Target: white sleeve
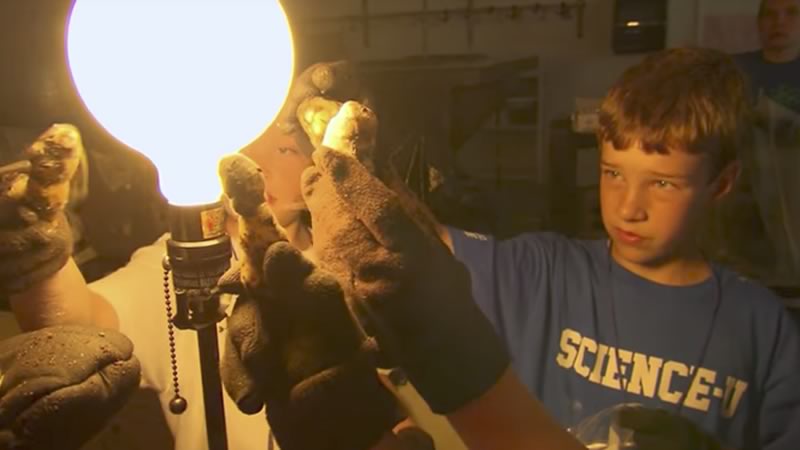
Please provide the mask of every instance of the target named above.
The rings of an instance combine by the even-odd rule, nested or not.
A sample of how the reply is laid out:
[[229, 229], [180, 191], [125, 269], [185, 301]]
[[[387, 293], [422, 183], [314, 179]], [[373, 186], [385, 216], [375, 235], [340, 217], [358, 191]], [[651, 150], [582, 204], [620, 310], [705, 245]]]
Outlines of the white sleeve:
[[[164, 293], [164, 274], [162, 259], [166, 252], [166, 235], [153, 244], [136, 251], [127, 265], [102, 279], [90, 284], [90, 288], [107, 299], [119, 316], [120, 330], [134, 343], [134, 351], [142, 366], [142, 386], [154, 389], [159, 395], [162, 410], [174, 438], [174, 450], [207, 450], [203, 402], [203, 391], [198, 354], [197, 333], [192, 330], [175, 330], [175, 346], [178, 363], [181, 394], [188, 400], [188, 409], [182, 415], [174, 415], [168, 412], [168, 404], [173, 396], [172, 371], [170, 363], [169, 340]], [[262, 413], [249, 416], [240, 412], [226, 393], [224, 397], [229, 448], [244, 450], [263, 450], [266, 446], [270, 430]], [[218, 336], [221, 348], [225, 338], [224, 331]], [[127, 424], [137, 432], [136, 424]], [[174, 296], [171, 300], [174, 306]]]
[[142, 364], [143, 385], [161, 390], [170, 387], [164, 383], [169, 379], [169, 362], [167, 323], [163, 282], [164, 273], [161, 261], [166, 251], [165, 243], [168, 236], [165, 235], [151, 245], [138, 249], [133, 255], [128, 264], [105, 277], [89, 285], [91, 289], [104, 297], [112, 306], [119, 317], [120, 331], [133, 342], [136, 354]]

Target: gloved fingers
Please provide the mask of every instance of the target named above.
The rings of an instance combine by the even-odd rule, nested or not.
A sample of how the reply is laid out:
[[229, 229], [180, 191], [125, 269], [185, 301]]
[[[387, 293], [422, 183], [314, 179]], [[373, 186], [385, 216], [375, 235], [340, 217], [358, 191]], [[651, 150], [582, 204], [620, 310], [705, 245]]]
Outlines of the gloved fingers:
[[36, 221], [38, 217], [35, 213], [21, 204], [27, 190], [29, 178], [30, 162], [26, 160], [22, 160], [0, 167], [0, 224], [8, 228], [18, 228]]
[[259, 296], [263, 321], [271, 335], [282, 342], [284, 363], [290, 383], [301, 380], [328, 367], [335, 365], [358, 350], [362, 338], [345, 300], [344, 293], [337, 279], [330, 274], [317, 268], [296, 249], [286, 242], [278, 242], [269, 247], [264, 262], [264, 295]]
[[356, 101], [347, 101], [341, 105], [335, 115], [331, 117], [320, 145], [354, 157], [368, 168], [373, 175], [379, 175], [374, 162], [378, 156], [377, 138], [379, 126], [376, 114], [367, 106]]
[[359, 351], [364, 335], [351, 313], [342, 290], [336, 278], [322, 271], [316, 271], [306, 279], [300, 294], [293, 297], [286, 297], [292, 318], [293, 326], [289, 328], [285, 348], [285, 362], [290, 383], [297, 383], [309, 376], [339, 364]]
[[19, 258], [20, 263], [16, 266], [9, 266], [5, 264], [0, 264], [0, 292], [7, 294], [12, 294], [24, 291], [39, 282], [55, 274], [59, 269], [65, 265], [69, 258], [70, 254], [68, 251], [58, 251], [58, 249], [49, 249], [44, 252], [28, 255], [23, 258]]
[[132, 393], [138, 388], [140, 368], [138, 360], [133, 357], [127, 360], [115, 362], [103, 367], [78, 384], [68, 385], [40, 397], [17, 415], [14, 419], [11, 427], [16, 437], [33, 449], [77, 449], [99, 431], [112, 415], [120, 410]]
[[237, 406], [243, 413], [251, 415], [262, 410], [265, 399], [259, 381], [263, 379], [246, 367], [239, 353], [239, 349], [230, 339], [226, 339], [226, 347], [222, 358], [220, 370], [223, 384], [228, 395], [233, 399]]
[[314, 265], [289, 243], [281, 241], [270, 245], [266, 252], [263, 263], [262, 270], [265, 288], [281, 301], [289, 301], [293, 299], [285, 298], [279, 294], [289, 294], [298, 292], [302, 287], [306, 279], [315, 269]]
[[0, 360], [3, 364], [1, 370], [3, 375], [0, 385], [0, 428], [44, 396], [69, 386], [78, 385], [104, 369], [109, 368], [109, 375], [122, 377], [126, 380], [139, 380], [138, 362], [133, 355], [133, 345], [124, 335], [112, 330], [101, 330], [96, 328], [72, 326], [58, 326], [44, 329], [16, 336], [0, 343]]
[[41, 220], [52, 220], [53, 216], [62, 211], [69, 198], [69, 184], [84, 157], [84, 151], [79, 132], [74, 126], [67, 124], [54, 124], [46, 130], [24, 151], [22, 160], [4, 167], [0, 176], [0, 221], [5, 228], [18, 229]]
[[360, 83], [352, 65], [346, 61], [334, 61], [317, 63], [305, 69], [292, 83], [292, 87], [276, 122], [279, 127], [286, 133], [293, 133], [299, 131], [300, 127], [297, 121], [296, 108], [304, 101], [312, 97], [320, 96], [341, 101], [353, 99], [359, 95]]
[[[392, 429], [401, 419], [397, 411], [397, 403], [394, 397], [379, 381], [375, 370], [359, 354], [349, 359], [307, 378], [292, 388], [286, 406], [279, 409], [267, 410], [270, 423], [281, 422], [282, 427], [275, 428], [278, 441], [283, 449], [320, 449], [324, 450], [343, 449], [365, 450], [377, 443], [384, 434]], [[306, 431], [308, 424], [314, 424], [316, 432], [310, 434]], [[332, 412], [336, 419], [331, 421]]]
[[254, 216], [257, 212], [259, 207], [264, 203], [264, 191], [265, 187], [261, 169], [253, 160], [241, 153], [224, 156], [218, 164], [218, 172], [225, 195], [231, 200], [231, 205], [234, 211], [241, 216], [248, 217]]
[[70, 230], [66, 215], [59, 213], [51, 221], [37, 221], [32, 224], [28, 224], [18, 227], [7, 227], [0, 224], [0, 255], [17, 255], [43, 247], [54, 243], [59, 243], [67, 240], [71, 240]]
[[617, 421], [620, 426], [639, 432], [655, 432], [663, 429], [668, 424], [670, 417], [670, 413], [660, 409], [654, 409], [635, 406], [623, 406], [617, 413]]
[[275, 340], [277, 346], [283, 346], [289, 338], [289, 328], [295, 326], [295, 321], [306, 319], [299, 314], [293, 313], [293, 308], [303, 295], [303, 285], [306, 278], [314, 269], [313, 264], [303, 257], [296, 249], [286, 242], [281, 241], [272, 244], [266, 250], [261, 269], [262, 281], [255, 291], [254, 296], [258, 301], [263, 326], [269, 332], [271, 339]]
[[66, 223], [56, 224], [48, 222], [40, 222], [17, 232], [0, 231], [0, 286], [7, 292], [14, 292], [19, 291], [36, 282], [53, 274], [65, 264], [71, 254], [72, 246], [72, 236]]
[[248, 295], [237, 297], [232, 313], [227, 319], [228, 331], [227, 337], [232, 347], [236, 352], [237, 359], [241, 362], [253, 378], [260, 379], [269, 371], [268, 363], [271, 351], [273, 353], [271, 338], [263, 327], [260, 306], [257, 300]]
[[7, 228], [0, 228], [0, 288], [5, 294], [9, 294], [21, 291], [57, 272], [67, 261], [72, 252], [73, 241], [71, 231], [64, 212], [58, 212], [49, 220], [38, 221], [20, 228], [13, 229]]
[[311, 145], [311, 150], [320, 146], [330, 121], [338, 112], [341, 104], [340, 102], [322, 97], [310, 97], [299, 104], [297, 108], [297, 119], [305, 134], [309, 140]]
[[237, 262], [231, 265], [231, 267], [218, 279], [216, 287], [219, 293], [230, 294], [240, 296], [246, 294], [246, 289], [244, 284], [241, 279], [241, 264]]
[[26, 149], [25, 154], [31, 163], [31, 172], [23, 202], [32, 209], [44, 220], [48, 220], [55, 214], [63, 210], [69, 200], [70, 182], [84, 157], [84, 151], [80, 135], [76, 127], [68, 124], [55, 124], [50, 127], [30, 146]]
[[47, 129], [26, 149], [25, 154], [31, 161], [31, 180], [36, 181], [38, 185], [44, 187], [67, 182], [72, 178], [82, 158], [84, 151], [81, 137], [77, 128], [71, 124], [60, 123], [52, 125]]
[[422, 233], [418, 226], [406, 213], [396, 195], [354, 158], [321, 146], [313, 155], [315, 166], [305, 170], [302, 176], [303, 195], [312, 214], [338, 205], [347, 213], [353, 214], [355, 219], [361, 222], [379, 244], [389, 249], [395, 249], [406, 243], [417, 242]]
[[[665, 436], [660, 434], [652, 434], [641, 432], [634, 432], [633, 439], [636, 445], [636, 450], [682, 450], [681, 448], [677, 447], [674, 439], [665, 438]], [[708, 450], [706, 449], [686, 449], [684, 450]]]
[[355, 68], [352, 64], [344, 60], [315, 64], [311, 70], [309, 70], [304, 74], [319, 93], [329, 98], [343, 100], [347, 100], [355, 98], [361, 89], [360, 83]]

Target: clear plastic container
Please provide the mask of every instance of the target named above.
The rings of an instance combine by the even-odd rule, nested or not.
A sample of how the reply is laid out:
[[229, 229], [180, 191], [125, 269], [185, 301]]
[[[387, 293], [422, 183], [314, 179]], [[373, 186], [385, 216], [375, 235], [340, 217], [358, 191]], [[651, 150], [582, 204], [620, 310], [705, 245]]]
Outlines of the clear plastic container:
[[619, 404], [601, 411], [594, 415], [585, 419], [576, 426], [569, 430], [581, 443], [591, 450], [636, 450], [637, 448], [633, 440], [633, 432], [628, 429], [620, 427], [617, 421], [618, 412], [621, 408], [630, 407], [637, 407], [642, 405], [630, 403], [628, 404]]

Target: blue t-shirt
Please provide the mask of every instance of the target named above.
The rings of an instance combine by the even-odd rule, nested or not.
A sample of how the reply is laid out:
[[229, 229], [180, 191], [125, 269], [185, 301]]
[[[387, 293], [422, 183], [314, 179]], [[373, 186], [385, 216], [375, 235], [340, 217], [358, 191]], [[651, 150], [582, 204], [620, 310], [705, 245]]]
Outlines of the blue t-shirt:
[[800, 113], [800, 58], [786, 63], [770, 63], [764, 60], [760, 51], [735, 54], [734, 59], [742, 70], [749, 77], [753, 98], [756, 99], [760, 91], [769, 98], [794, 111]]
[[[800, 450], [800, 339], [797, 328], [778, 298], [766, 289], [718, 266], [714, 268], [715, 276], [697, 285], [676, 287], [657, 284], [631, 273], [611, 259], [605, 241], [579, 241], [548, 233], [521, 235], [511, 240], [495, 241], [491, 237], [450, 229], [456, 257], [466, 265], [471, 273], [474, 298], [503, 338], [512, 357], [514, 368], [526, 385], [565, 427], [575, 426], [584, 419], [619, 403], [636, 403], [682, 413], [726, 444], [738, 449]], [[623, 389], [621, 378], [627, 381]]]

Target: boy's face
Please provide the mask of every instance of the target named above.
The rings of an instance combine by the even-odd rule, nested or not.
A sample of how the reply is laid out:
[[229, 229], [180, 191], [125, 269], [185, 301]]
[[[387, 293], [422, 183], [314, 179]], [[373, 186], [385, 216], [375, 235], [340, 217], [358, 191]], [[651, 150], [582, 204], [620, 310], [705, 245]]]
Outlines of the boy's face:
[[242, 153], [251, 158], [261, 168], [265, 183], [265, 197], [271, 210], [280, 224], [284, 226], [295, 220], [300, 212], [305, 209], [300, 180], [304, 170], [313, 164], [311, 158], [302, 152], [293, 136], [284, 133], [274, 126], [270, 126], [265, 133], [244, 149]]
[[603, 222], [613, 244], [614, 254], [622, 265], [656, 267], [694, 251], [695, 235], [704, 214], [711, 201], [727, 192], [736, 176], [729, 180], [724, 176], [720, 177], [725, 186], [711, 180], [710, 160], [706, 156], [680, 151], [671, 151], [667, 154], [647, 153], [637, 144], [626, 149], [616, 150], [610, 142], [604, 142], [601, 147], [600, 198]]

